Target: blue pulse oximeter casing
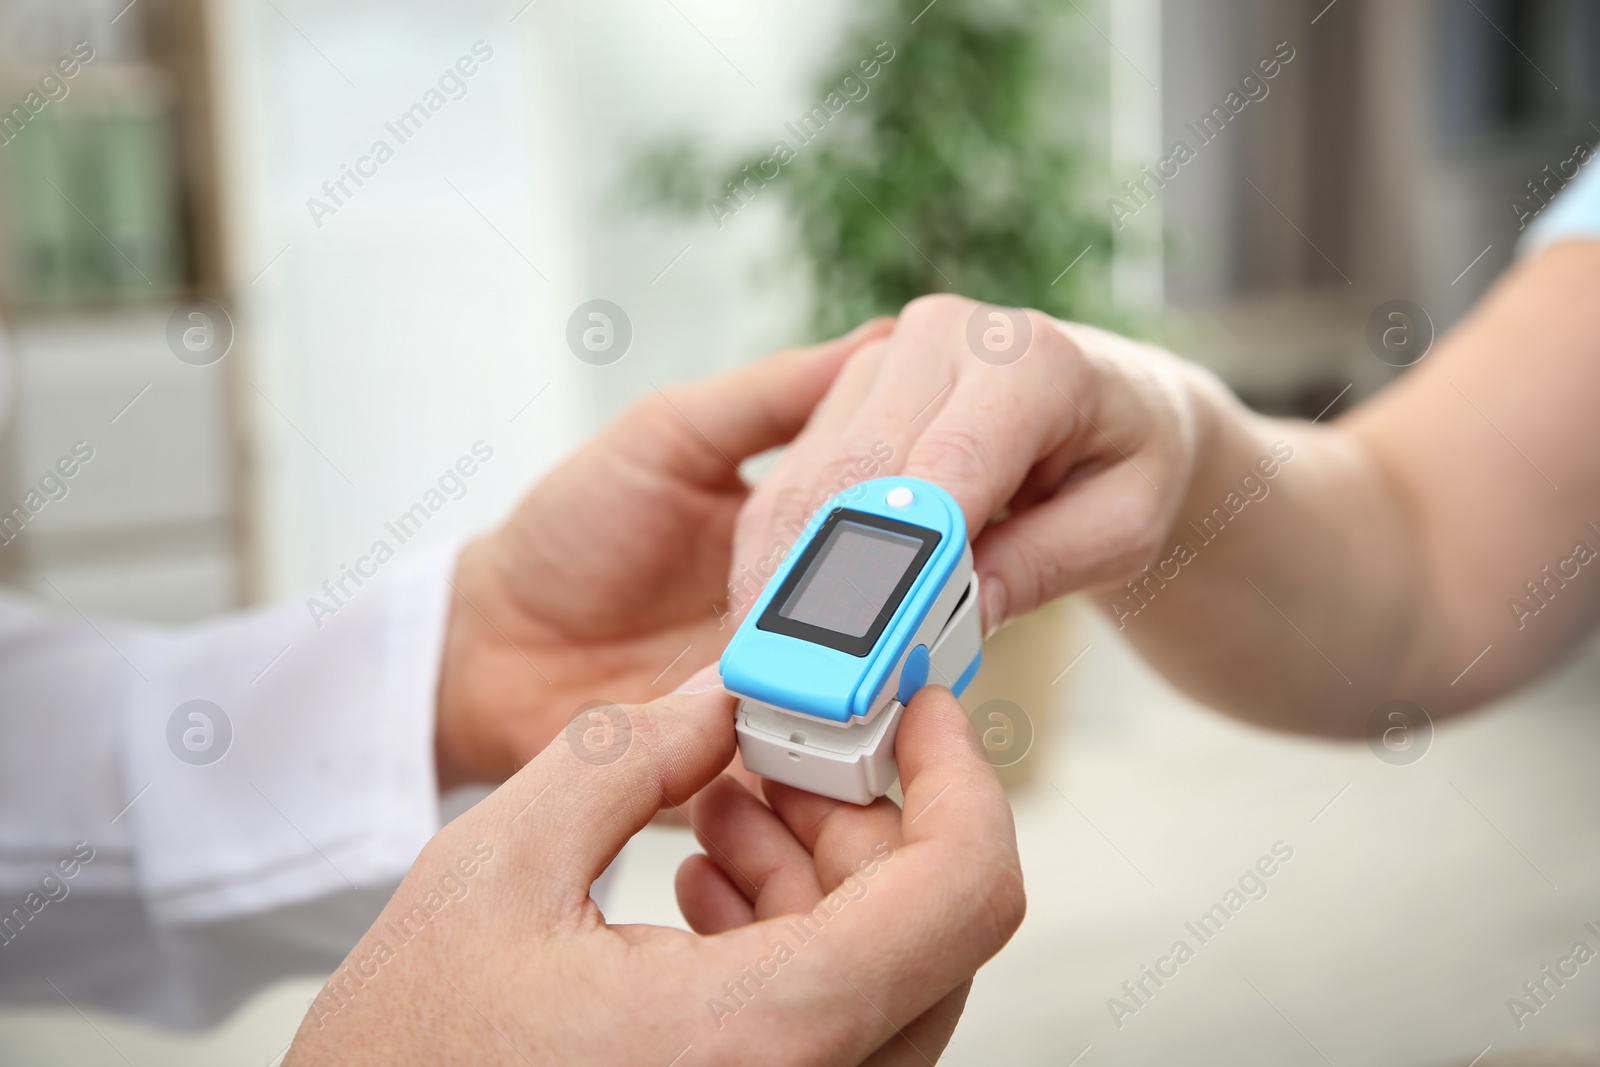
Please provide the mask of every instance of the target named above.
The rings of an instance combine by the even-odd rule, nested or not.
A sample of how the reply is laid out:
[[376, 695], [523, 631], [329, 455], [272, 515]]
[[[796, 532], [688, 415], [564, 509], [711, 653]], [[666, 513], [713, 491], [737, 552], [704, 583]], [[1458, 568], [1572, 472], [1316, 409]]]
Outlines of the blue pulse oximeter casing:
[[719, 664], [724, 687], [740, 699], [736, 724], [743, 763], [754, 773], [819, 794], [863, 805], [887, 792], [897, 777], [893, 742], [906, 705], [923, 684], [942, 684], [960, 696], [982, 662], [977, 583], [962, 510], [946, 491], [919, 478], [887, 477], [860, 483], [829, 500], [810, 521], [731, 640]]

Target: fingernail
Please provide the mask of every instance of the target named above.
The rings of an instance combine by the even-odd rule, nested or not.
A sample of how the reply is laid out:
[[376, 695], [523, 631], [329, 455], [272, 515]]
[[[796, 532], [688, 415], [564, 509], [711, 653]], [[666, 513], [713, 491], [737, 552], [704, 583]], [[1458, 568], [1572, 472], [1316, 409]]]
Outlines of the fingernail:
[[996, 577], [981, 578], [981, 603], [983, 610], [984, 634], [985, 640], [992, 636], [1004, 623], [1007, 606], [1007, 594], [1003, 583]]
[[691, 695], [721, 687], [719, 664], [713, 663], [697, 671], [675, 689], [673, 693]]

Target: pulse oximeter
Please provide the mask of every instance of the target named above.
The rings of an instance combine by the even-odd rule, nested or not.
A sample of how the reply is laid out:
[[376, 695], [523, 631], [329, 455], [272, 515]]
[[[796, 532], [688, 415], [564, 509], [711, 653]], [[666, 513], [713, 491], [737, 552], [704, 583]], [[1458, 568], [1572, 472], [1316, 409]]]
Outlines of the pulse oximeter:
[[719, 662], [723, 686], [740, 699], [735, 724], [744, 766], [756, 774], [819, 794], [863, 805], [886, 793], [898, 777], [893, 744], [906, 705], [925, 683], [943, 684], [959, 696], [977, 673], [982, 657], [977, 585], [963, 512], [950, 494], [932, 483], [907, 477], [885, 477], [861, 483], [834, 496], [811, 519], [733, 637]]

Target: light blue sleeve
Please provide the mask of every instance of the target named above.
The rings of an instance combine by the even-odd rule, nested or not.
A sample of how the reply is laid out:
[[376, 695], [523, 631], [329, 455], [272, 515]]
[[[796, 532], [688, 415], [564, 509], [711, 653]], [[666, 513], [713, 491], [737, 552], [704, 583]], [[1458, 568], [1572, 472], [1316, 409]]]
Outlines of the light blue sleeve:
[[1591, 155], [1590, 161], [1547, 207], [1542, 210], [1520, 238], [1519, 252], [1526, 257], [1554, 242], [1572, 239], [1600, 239], [1600, 167]]

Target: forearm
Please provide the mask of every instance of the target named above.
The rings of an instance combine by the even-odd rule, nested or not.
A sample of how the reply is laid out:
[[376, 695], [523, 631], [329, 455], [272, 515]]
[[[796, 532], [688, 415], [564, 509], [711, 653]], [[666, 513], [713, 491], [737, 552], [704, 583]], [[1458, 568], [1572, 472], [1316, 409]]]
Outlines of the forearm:
[[[1163, 585], [1154, 581], [1132, 618], [1108, 606], [1125, 589], [1102, 591], [1101, 601], [1137, 647], [1180, 686], [1210, 704], [1267, 725], [1332, 734], [1357, 733], [1376, 704], [1391, 699], [1415, 700], [1436, 717], [1475, 707], [1533, 678], [1567, 652], [1600, 618], [1600, 581], [1589, 563], [1600, 557], [1600, 432], [1589, 409], [1600, 379], [1600, 307], [1592, 298], [1600, 270], [1600, 241], [1555, 246], [1512, 270], [1470, 316], [1400, 382], [1331, 427], [1260, 418], [1225, 396], [1199, 389], [1195, 474], [1169, 543], [1189, 542], [1195, 558]], [[1279, 438], [1295, 450], [1261, 498], [1231, 516], [1224, 501]], [[1223, 503], [1224, 531], [1208, 539], [1201, 519]]]
[[1418, 606], [1427, 600], [1417, 538], [1394, 486], [1361, 442], [1340, 428], [1256, 416], [1211, 382], [1197, 379], [1194, 388], [1197, 436], [1192, 484], [1152, 564], [1130, 581], [1095, 591], [1094, 599], [1125, 636], [1171, 680], [1196, 698], [1265, 726], [1336, 735], [1358, 732], [1367, 714], [1406, 670]]

